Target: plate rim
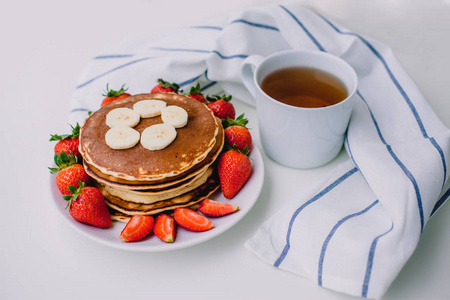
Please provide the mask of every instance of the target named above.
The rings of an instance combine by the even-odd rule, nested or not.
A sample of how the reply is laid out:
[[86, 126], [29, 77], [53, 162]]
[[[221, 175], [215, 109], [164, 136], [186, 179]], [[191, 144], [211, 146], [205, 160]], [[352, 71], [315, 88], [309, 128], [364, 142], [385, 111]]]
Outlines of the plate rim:
[[[200, 233], [192, 233], [196, 238], [192, 240], [183, 241], [177, 244], [177, 239], [172, 243], [166, 243], [162, 241], [156, 245], [146, 245], [142, 246], [146, 239], [140, 241], [128, 243], [122, 241], [117, 235], [117, 241], [111, 241], [97, 237], [96, 234], [90, 233], [110, 229], [102, 229], [76, 221], [69, 213], [65, 213], [61, 207], [64, 203], [62, 197], [59, 198], [60, 193], [54, 180], [55, 174], [50, 174], [50, 186], [52, 197], [52, 204], [59, 216], [77, 232], [91, 240], [106, 246], [127, 251], [140, 252], [165, 252], [182, 249], [197, 245], [212, 239], [232, 228], [248, 214], [258, 200], [261, 193], [265, 177], [264, 161], [261, 152], [257, 146], [253, 144], [249, 157], [252, 162], [252, 173], [249, 180], [235, 197], [239, 197], [239, 194], [249, 189], [254, 189], [252, 198], [248, 205], [246, 204], [244, 210], [239, 204], [239, 211], [231, 218], [223, 224], [208, 231]], [[113, 226], [119, 223], [125, 226], [125, 222], [113, 221]], [[184, 234], [192, 234], [182, 228], [178, 228], [178, 234], [180, 230], [188, 232]], [[228, 216], [219, 217], [226, 220]], [[220, 218], [211, 218], [215, 224], [214, 219], [218, 220]], [[149, 239], [158, 238], [152, 235]], [[220, 189], [217, 191], [220, 193]]]

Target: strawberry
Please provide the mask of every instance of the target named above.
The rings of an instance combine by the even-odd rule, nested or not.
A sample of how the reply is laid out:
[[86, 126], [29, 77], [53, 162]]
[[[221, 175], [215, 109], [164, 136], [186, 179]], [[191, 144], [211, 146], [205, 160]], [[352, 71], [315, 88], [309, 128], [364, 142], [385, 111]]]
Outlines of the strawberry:
[[215, 116], [221, 119], [229, 119], [227, 118], [235, 119], [235, 110], [233, 105], [230, 101], [232, 97], [231, 95], [227, 96], [225, 95], [221, 96], [217, 95], [209, 96], [208, 94], [207, 98], [208, 102], [207, 106], [212, 110]]
[[151, 89], [151, 93], [155, 93], [159, 92], [162, 93], [166, 93], [170, 92], [177, 93], [179, 92], [179, 85], [175, 83], [171, 83], [163, 80], [164, 79], [159, 78], [158, 81], [158, 85], [154, 86], [152, 90]]
[[79, 187], [77, 188], [72, 185], [68, 187], [72, 195], [64, 195], [63, 197], [68, 203], [67, 207], [73, 218], [79, 222], [89, 224], [103, 229], [111, 227], [111, 219], [106, 202], [101, 192], [96, 187], [86, 187], [83, 182], [79, 181]]
[[54, 159], [55, 163], [57, 166], [57, 168], [49, 168], [50, 172], [53, 174], [57, 173], [56, 178], [56, 183], [59, 189], [63, 195], [72, 195], [68, 187], [70, 185], [75, 186], [77, 189], [79, 186], [79, 181], [85, 183], [89, 183], [89, 177], [85, 171], [84, 167], [80, 164], [77, 163], [77, 159], [72, 153], [69, 157], [65, 151], [62, 151], [60, 155], [55, 152]]
[[247, 181], [252, 171], [251, 163], [248, 157], [244, 154], [235, 149], [231, 149], [226, 151], [221, 154], [218, 160], [218, 166], [217, 168], [222, 192], [225, 198], [229, 199], [233, 198], [244, 185]]
[[174, 218], [176, 223], [185, 229], [191, 231], [200, 232], [209, 230], [213, 228], [214, 226], [213, 222], [212, 222], [204, 216], [193, 210], [188, 208], [176, 208], [174, 212]]
[[78, 149], [79, 145], [79, 141], [80, 125], [79, 126], [78, 122], [74, 128], [71, 124], [72, 132], [71, 134], [67, 134], [61, 135], [55, 134], [51, 135], [50, 141], [58, 141], [55, 146], [54, 148], [54, 152], [61, 155], [61, 151], [64, 151], [69, 154], [72, 153], [79, 159], [81, 159], [81, 154], [80, 154]]
[[203, 95], [200, 91], [200, 85], [198, 82], [197, 85], [195, 87], [191, 87], [191, 88], [188, 94], [185, 94], [189, 97], [203, 103], [207, 103], [207, 101]]
[[225, 203], [212, 200], [208, 199], [204, 199], [200, 204], [198, 210], [199, 211], [203, 214], [210, 217], [218, 217], [226, 215], [235, 212], [239, 209], [239, 207], [231, 204], [229, 203]]
[[131, 94], [125, 92], [129, 89], [124, 89], [125, 84], [123, 85], [119, 91], [111, 90], [109, 88], [109, 84], [107, 84], [106, 91], [106, 93], [101, 95], [105, 97], [102, 102], [101, 105], [101, 107], [105, 105], [120, 99], [125, 98], [131, 96]]
[[151, 216], [137, 215], [133, 215], [120, 234], [120, 238], [126, 242], [131, 242], [140, 240], [147, 236], [151, 231], [153, 227], [154, 223], [154, 218]]
[[161, 214], [156, 218], [153, 230], [154, 234], [160, 239], [165, 242], [169, 243], [173, 243], [175, 240], [176, 231], [174, 219], [171, 217], [165, 214]]
[[223, 121], [223, 124], [225, 128], [225, 140], [228, 145], [236, 148], [242, 152], [247, 155], [250, 151], [252, 146], [252, 137], [246, 125], [248, 123], [248, 119], [244, 118], [244, 113], [236, 118], [236, 120], [229, 118]]

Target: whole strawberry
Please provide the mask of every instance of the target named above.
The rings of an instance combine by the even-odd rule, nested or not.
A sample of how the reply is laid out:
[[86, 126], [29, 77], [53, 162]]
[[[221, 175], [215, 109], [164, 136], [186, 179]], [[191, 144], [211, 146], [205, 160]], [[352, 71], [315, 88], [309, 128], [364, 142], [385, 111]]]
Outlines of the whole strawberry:
[[230, 101], [232, 97], [231, 95], [227, 96], [225, 95], [221, 96], [217, 95], [212, 95], [214, 96], [207, 96], [208, 103], [207, 105], [213, 112], [215, 116], [221, 119], [235, 119], [235, 110], [233, 105]]
[[101, 95], [105, 97], [102, 102], [101, 105], [102, 108], [105, 105], [115, 101], [121, 99], [131, 96], [131, 94], [125, 92], [129, 89], [126, 88], [125, 90], [125, 84], [117, 91], [109, 89], [109, 84], [107, 84], [106, 91], [106, 93]]
[[225, 198], [232, 199], [239, 191], [244, 185], [247, 181], [252, 171], [252, 166], [250, 161], [248, 157], [244, 154], [235, 149], [231, 149], [226, 151], [222, 153], [218, 160], [218, 173], [222, 192]]
[[188, 94], [185, 94], [189, 97], [203, 103], [207, 103], [207, 101], [206, 99], [200, 91], [201, 90], [200, 85], [198, 82], [197, 85], [195, 87], [191, 87], [191, 88]]
[[157, 80], [158, 84], [154, 87], [152, 88], [151, 93], [159, 93], [157, 92], [164, 93], [169, 93], [167, 92], [178, 93], [179, 91], [179, 85], [175, 83], [171, 83], [160, 78]]
[[223, 121], [223, 124], [225, 128], [225, 140], [228, 145], [236, 148], [246, 155], [250, 152], [252, 145], [252, 137], [250, 132], [246, 126], [249, 120], [245, 118], [243, 114], [239, 116], [234, 120], [229, 118]]
[[77, 163], [78, 161], [76, 157], [72, 154], [68, 155], [65, 151], [62, 151], [60, 155], [55, 152], [54, 159], [55, 163], [57, 166], [57, 168], [49, 168], [51, 173], [53, 174], [57, 173], [56, 178], [56, 184], [58, 188], [63, 195], [69, 195], [72, 193], [67, 186], [72, 185], [78, 188], [79, 186], [79, 182], [88, 183], [89, 181], [89, 177], [85, 171], [84, 167], [80, 164]]
[[79, 145], [79, 141], [80, 125], [79, 126], [78, 122], [74, 128], [71, 124], [72, 132], [71, 134], [67, 134], [61, 135], [55, 134], [51, 135], [50, 141], [58, 141], [55, 146], [54, 149], [55, 154], [61, 154], [61, 150], [69, 154], [71, 153], [75, 155], [78, 159], [81, 159], [81, 155], [78, 149]]
[[101, 228], [109, 228], [111, 224], [111, 218], [104, 198], [101, 192], [96, 187], [86, 187], [84, 183], [80, 181], [78, 189], [72, 185], [68, 186], [72, 195], [64, 195], [63, 197], [68, 203], [69, 211], [73, 218], [79, 222], [89, 224]]

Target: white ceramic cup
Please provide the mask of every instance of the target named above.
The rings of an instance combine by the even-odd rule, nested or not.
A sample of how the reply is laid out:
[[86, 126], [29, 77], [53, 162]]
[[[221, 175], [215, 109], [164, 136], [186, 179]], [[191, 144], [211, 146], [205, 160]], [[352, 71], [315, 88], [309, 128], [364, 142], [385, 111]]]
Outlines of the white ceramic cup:
[[[253, 55], [246, 58], [241, 65], [241, 78], [244, 84], [254, 98], [255, 102], [251, 99], [243, 100], [256, 107], [260, 138], [262, 145], [266, 154], [275, 161], [283, 165], [294, 168], [313, 168], [321, 166], [333, 160], [341, 150], [351, 114], [358, 83], [357, 74], [350, 65], [340, 58], [324, 52], [314, 51], [290, 50], [276, 53], [265, 58], [259, 55]], [[261, 83], [266, 76], [272, 72], [279, 69], [297, 66], [315, 68], [336, 76], [346, 86], [348, 97], [344, 100], [331, 106], [316, 108], [305, 108], [287, 105], [272, 98], [261, 89]]]

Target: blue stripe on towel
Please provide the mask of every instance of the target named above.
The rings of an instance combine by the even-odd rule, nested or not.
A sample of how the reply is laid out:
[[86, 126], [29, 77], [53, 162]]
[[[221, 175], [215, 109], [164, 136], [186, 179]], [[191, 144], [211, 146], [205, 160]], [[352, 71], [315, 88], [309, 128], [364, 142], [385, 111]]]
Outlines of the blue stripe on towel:
[[407, 168], [399, 159], [393, 151], [391, 146], [387, 144], [383, 136], [376, 120], [368, 104], [362, 95], [361, 95], [358, 90], [358, 94], [361, 98], [365, 104], [370, 114], [377, 131], [380, 139], [387, 149], [391, 156], [400, 167], [411, 182], [415, 190], [418, 206], [420, 218], [421, 226], [421, 232], [423, 231], [424, 223], [424, 216], [422, 202], [421, 198], [421, 194], [416, 180], [412, 174]]
[[197, 75], [199, 76], [194, 77], [184, 81], [185, 82], [178, 83], [179, 86], [182, 87], [186, 85], [190, 84], [198, 80], [201, 76], [202, 75]]
[[348, 215], [335, 224], [335, 225], [332, 229], [329, 234], [326, 238], [323, 244], [319, 260], [318, 275], [318, 283], [321, 287], [322, 285], [323, 263], [328, 245], [331, 239], [337, 230], [343, 223], [352, 218], [363, 214], [370, 210], [370, 209], [380, 202], [377, 200], [359, 212]]
[[390, 69], [387, 63], [381, 54], [377, 51], [373, 45], [369, 43], [366, 39], [359, 35], [355, 33], [351, 32], [343, 32], [339, 29], [327, 19], [323, 16], [319, 14], [316, 14], [321, 18], [328, 24], [337, 32], [341, 34], [354, 36], [360, 39], [372, 52], [379, 60], [381, 62], [388, 74], [394, 84], [406, 102], [416, 120], [417, 123], [424, 138], [429, 139], [431, 143], [437, 150], [441, 158], [444, 170], [443, 185], [445, 184], [445, 179], [447, 176], [447, 169], [445, 156], [443, 151], [439, 144], [433, 138], [429, 138], [428, 133], [427, 133], [419, 114], [417, 110], [404, 90]]
[[147, 60], [152, 58], [154, 57], [147, 57], [143, 58], [128, 62], [128, 63], [120, 65], [110, 70], [98, 75], [83, 83], [77, 86], [76, 89], [81, 88], [102, 77], [110, 73], [120, 69], [136, 63]]
[[[393, 158], [401, 168], [404, 172], [413, 185], [415, 190], [417, 201], [420, 218], [421, 228], [421, 232], [423, 231], [424, 223], [424, 216], [420, 190], [416, 181], [413, 175], [394, 153], [390, 145], [387, 145], [385, 140], [372, 113], [368, 104], [359, 92], [358, 93], [359, 95], [369, 109], [372, 119], [376, 127], [379, 136], [381, 140], [386, 146], [388, 151]], [[390, 70], [386, 62], [382, 56], [376, 50], [370, 43], [358, 35], [350, 32], [346, 33], [341, 32], [340, 30], [324, 17], [320, 15], [317, 15], [320, 17], [326, 22], [337, 32], [341, 34], [348, 34], [353, 35], [361, 39], [369, 48], [382, 63], [387, 71], [390, 77], [401, 93], [405, 100], [410, 104], [409, 106], [414, 108], [416, 119], [422, 124], [421, 122], [417, 112], [406, 94]], [[445, 166], [445, 158], [441, 155], [444, 164]], [[438, 152], [440, 148], [436, 143]], [[425, 130], [423, 126], [421, 124], [421, 129]], [[442, 153], [442, 150], [439, 152]]]
[[284, 6], [282, 5], [279, 6], [288, 13], [296, 22], [303, 30], [313, 42], [321, 51], [325, 51], [325, 49], [323, 47], [317, 40], [307, 29], [301, 21], [290, 11]]
[[215, 50], [192, 49], [182, 48], [172, 48], [156, 47], [151, 48], [153, 49], [163, 51], [182, 52], [188, 52], [209, 53], [213, 53], [217, 54], [220, 58], [225, 59], [244, 58], [248, 57], [248, 55], [244, 54], [237, 54], [226, 56]]
[[443, 195], [436, 203], [430, 215], [430, 217], [446, 202], [450, 196], [450, 189], [448, 189]]
[[223, 28], [216, 26], [201, 25], [199, 26], [194, 26], [190, 28], [205, 29], [219, 30], [219, 31], [223, 29]]
[[282, 263], [289, 251], [290, 247], [290, 238], [293, 224], [300, 212], [306, 207], [319, 199], [336, 187], [348, 178], [357, 171], [357, 168], [354, 168], [344, 174], [336, 180], [331, 184], [325, 188], [304, 204], [297, 209], [292, 216], [290, 220], [286, 237], [286, 244], [282, 252], [279, 257], [274, 264], [277, 268]]
[[230, 22], [230, 24], [237, 23], [242, 23], [255, 27], [266, 29], [270, 30], [279, 31], [279, 29], [273, 26], [268, 25], [264, 24], [251, 22], [243, 19], [237, 19]]
[[373, 241], [370, 248], [367, 264], [365, 276], [362, 288], [362, 297], [367, 297], [368, 293], [368, 289], [371, 275], [375, 253], [377, 245], [379, 239], [389, 233], [393, 229], [394, 225], [392, 222], [390, 229], [382, 234], [376, 237]]
[[103, 55], [97, 56], [93, 58], [94, 60], [101, 59], [120, 58], [127, 58], [132, 57], [135, 55], [133, 54], [119, 54], [121, 55], [117, 54], [119, 55]]

